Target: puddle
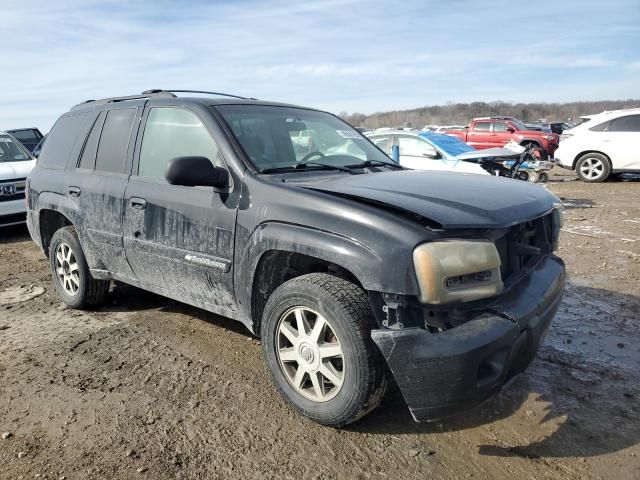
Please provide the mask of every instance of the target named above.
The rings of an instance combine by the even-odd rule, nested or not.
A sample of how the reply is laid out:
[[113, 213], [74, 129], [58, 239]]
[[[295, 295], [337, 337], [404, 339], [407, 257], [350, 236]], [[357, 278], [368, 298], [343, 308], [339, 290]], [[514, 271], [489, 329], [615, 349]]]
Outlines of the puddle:
[[553, 323], [551, 333], [547, 338], [546, 343], [563, 352], [583, 355], [588, 359], [604, 365], [614, 365], [618, 367], [637, 371], [640, 366], [640, 344], [637, 333], [638, 319], [630, 299], [619, 297], [611, 299], [596, 295], [582, 293], [584, 288], [574, 284], [568, 285], [566, 295]]

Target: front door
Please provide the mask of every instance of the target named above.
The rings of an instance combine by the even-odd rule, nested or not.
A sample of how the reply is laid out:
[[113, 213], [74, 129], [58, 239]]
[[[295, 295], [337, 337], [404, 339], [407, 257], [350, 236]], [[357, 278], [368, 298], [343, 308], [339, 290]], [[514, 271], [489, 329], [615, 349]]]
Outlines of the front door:
[[491, 140], [491, 147], [502, 147], [508, 143], [512, 138], [512, 132], [508, 131], [509, 127], [513, 128], [511, 125], [503, 121], [498, 122], [493, 122], [493, 130]]
[[205, 156], [217, 166], [224, 166], [224, 161], [216, 142], [200, 117], [194, 111], [181, 107], [159, 106], [146, 109], [143, 119], [144, 130], [136, 152], [138, 163], [129, 181], [125, 195], [124, 243], [127, 257], [141, 286], [179, 300], [230, 316], [237, 310], [233, 293], [233, 249], [237, 202], [235, 195], [216, 193], [209, 187], [189, 187], [169, 185], [164, 178], [165, 167], [171, 159], [183, 156]]

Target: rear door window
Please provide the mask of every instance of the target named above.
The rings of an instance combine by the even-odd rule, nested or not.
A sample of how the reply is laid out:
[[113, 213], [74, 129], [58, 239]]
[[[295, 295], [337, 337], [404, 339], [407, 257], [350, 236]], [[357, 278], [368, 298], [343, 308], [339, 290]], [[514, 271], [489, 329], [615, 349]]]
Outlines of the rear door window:
[[38, 160], [38, 166], [53, 169], [64, 169], [71, 152], [75, 144], [79, 134], [87, 119], [87, 112], [82, 114], [66, 115], [62, 117], [56, 122], [48, 136]]
[[107, 112], [101, 112], [94, 123], [94, 124], [85, 144], [78, 168], [89, 169], [93, 170], [95, 166], [96, 156], [98, 144], [104, 121]]
[[629, 115], [614, 119], [607, 131], [614, 132], [640, 132], [640, 115]]
[[117, 109], [108, 111], [102, 131], [97, 151], [95, 166], [95, 171], [124, 174], [130, 136], [137, 109], [133, 108], [126, 109]]

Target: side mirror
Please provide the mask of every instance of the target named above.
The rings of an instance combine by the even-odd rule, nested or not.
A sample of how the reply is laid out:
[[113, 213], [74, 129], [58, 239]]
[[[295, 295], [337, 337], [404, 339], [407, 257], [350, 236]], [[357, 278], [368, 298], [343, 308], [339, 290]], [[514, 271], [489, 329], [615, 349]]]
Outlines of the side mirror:
[[507, 132], [510, 133], [514, 133], [515, 131], [515, 129], [513, 127], [509, 126], [507, 126], [506, 129]]
[[440, 158], [440, 154], [434, 149], [432, 148], [428, 148], [423, 151], [422, 156], [432, 159], [436, 159]]
[[177, 157], [169, 161], [165, 170], [165, 177], [169, 184], [173, 185], [188, 186], [208, 186], [213, 187], [215, 191], [220, 191], [229, 186], [229, 174], [227, 170], [220, 167], [215, 167], [207, 157], [197, 156], [185, 156], [183, 157]]

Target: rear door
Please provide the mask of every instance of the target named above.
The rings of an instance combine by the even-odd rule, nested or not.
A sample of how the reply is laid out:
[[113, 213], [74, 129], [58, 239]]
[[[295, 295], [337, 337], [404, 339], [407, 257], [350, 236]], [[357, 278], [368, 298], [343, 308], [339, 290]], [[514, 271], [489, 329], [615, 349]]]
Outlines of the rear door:
[[477, 149], [492, 148], [492, 121], [487, 120], [473, 122], [467, 134], [467, 143]]
[[179, 300], [230, 316], [237, 310], [233, 294], [233, 246], [238, 196], [227, 193], [217, 193], [210, 187], [187, 187], [168, 184], [164, 177], [165, 167], [171, 159], [182, 156], [205, 156], [217, 166], [227, 166], [218, 147], [221, 133], [217, 130], [218, 140], [213, 137], [211, 129], [203, 122], [216, 123], [209, 112], [200, 108], [197, 112], [187, 107], [166, 105], [147, 108], [142, 121], [144, 125], [136, 150], [136, 165], [125, 194], [125, 231], [124, 240], [127, 257], [141, 286]]
[[640, 170], [640, 115], [626, 115], [612, 120], [607, 129], [603, 132], [598, 134], [602, 143], [602, 150], [610, 156], [614, 170]]
[[95, 270], [110, 272], [125, 277], [132, 277], [133, 274], [125, 257], [123, 239], [123, 199], [130, 172], [135, 139], [143, 102], [127, 102], [127, 105], [102, 111], [97, 116], [87, 136], [80, 156], [76, 165], [69, 173], [66, 184], [66, 194], [77, 202], [81, 219], [78, 226], [84, 251], [90, 267]]

